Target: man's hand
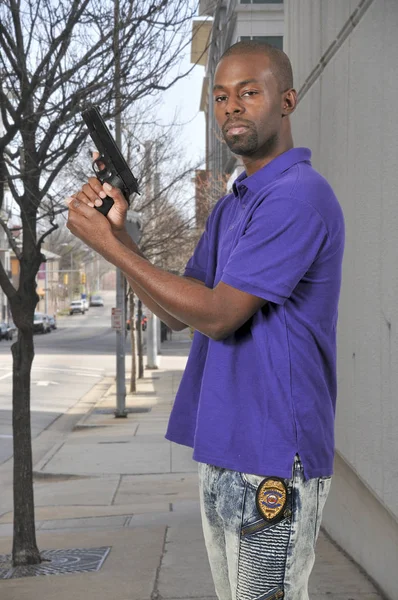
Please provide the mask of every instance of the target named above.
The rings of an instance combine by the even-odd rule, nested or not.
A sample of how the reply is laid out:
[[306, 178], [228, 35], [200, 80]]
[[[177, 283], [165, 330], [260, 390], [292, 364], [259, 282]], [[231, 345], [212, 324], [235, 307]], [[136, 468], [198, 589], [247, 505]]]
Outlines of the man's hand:
[[66, 201], [69, 207], [67, 226], [70, 231], [90, 247], [106, 258], [111, 256], [114, 243], [118, 244], [109, 221], [101, 213], [94, 209], [92, 201], [81, 201], [82, 192], [78, 192], [77, 197], [69, 198]]
[[[136, 244], [132, 241], [125, 227], [128, 204], [127, 200], [119, 189], [107, 183], [102, 184], [96, 177], [91, 177], [86, 184], [83, 185], [82, 189], [71, 197], [66, 199], [66, 202], [72, 210], [79, 205], [73, 204], [73, 200], [77, 200], [91, 209], [92, 208], [101, 206], [103, 199], [107, 196], [111, 197], [114, 201], [113, 205], [106, 216], [102, 215], [98, 210], [93, 212], [107, 220], [115, 237], [125, 245], [141, 256], [144, 256]], [[68, 228], [78, 237], [92, 247], [94, 242], [82, 237], [83, 235], [87, 235], [88, 231], [79, 233], [80, 229], [75, 218], [71, 216], [71, 212], [69, 212], [68, 223]], [[98, 152], [94, 152], [93, 157], [95, 159], [99, 157]]]
[[[111, 197], [114, 201], [113, 205], [106, 217], [110, 223], [115, 235], [125, 231], [125, 223], [128, 206], [127, 201], [118, 188], [113, 187], [106, 183], [103, 186], [100, 181], [95, 177], [91, 177], [88, 181], [82, 188], [82, 190], [73, 196], [91, 207], [97, 206], [98, 207], [102, 205], [102, 200], [107, 196]], [[95, 160], [99, 155], [96, 151], [93, 156]]]

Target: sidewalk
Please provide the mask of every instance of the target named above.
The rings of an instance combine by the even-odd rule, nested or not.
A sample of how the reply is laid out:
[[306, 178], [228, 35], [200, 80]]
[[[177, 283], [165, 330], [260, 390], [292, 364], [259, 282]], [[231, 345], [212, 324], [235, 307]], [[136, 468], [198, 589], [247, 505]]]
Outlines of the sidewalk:
[[[181, 600], [216, 600], [202, 536], [197, 488], [196, 464], [191, 460], [191, 449], [172, 444], [164, 439], [168, 417], [185, 364], [190, 345], [188, 333], [173, 334], [173, 340], [163, 344], [159, 370], [145, 371], [145, 378], [138, 382], [138, 393], [128, 396], [127, 406], [132, 411], [126, 419], [115, 419], [113, 413], [116, 403], [114, 381], [103, 380], [67, 415], [34, 441], [35, 498], [37, 537], [40, 550], [55, 549], [110, 549], [99, 571], [7, 579], [0, 579], [0, 600]], [[378, 600], [382, 598], [356, 566], [321, 532], [318, 544], [317, 559], [311, 579], [311, 600]], [[11, 462], [0, 467], [0, 554], [10, 553], [12, 544]]]

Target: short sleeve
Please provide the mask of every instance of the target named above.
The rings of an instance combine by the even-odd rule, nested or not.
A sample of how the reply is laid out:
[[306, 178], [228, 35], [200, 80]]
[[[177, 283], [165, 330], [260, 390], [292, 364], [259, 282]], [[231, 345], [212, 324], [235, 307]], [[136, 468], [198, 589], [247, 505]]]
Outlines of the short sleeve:
[[205, 230], [200, 239], [196, 247], [192, 256], [189, 260], [185, 268], [184, 276], [188, 277], [192, 277], [201, 281], [205, 283], [206, 277], [208, 258], [209, 251], [208, 236], [207, 230]]
[[233, 287], [275, 303], [282, 304], [290, 297], [294, 289], [317, 258], [320, 252], [328, 242], [328, 234], [322, 218], [315, 208], [304, 201], [293, 198], [267, 198], [258, 206], [239, 241], [231, 254], [222, 274], [221, 281]]

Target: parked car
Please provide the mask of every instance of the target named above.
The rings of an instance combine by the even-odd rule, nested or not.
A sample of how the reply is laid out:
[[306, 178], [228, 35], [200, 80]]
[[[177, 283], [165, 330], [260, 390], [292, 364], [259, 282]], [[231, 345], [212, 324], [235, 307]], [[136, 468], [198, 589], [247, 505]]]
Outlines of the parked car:
[[8, 339], [8, 331], [7, 324], [4, 322], [0, 322], [0, 340], [4, 339]]
[[76, 313], [85, 314], [85, 309], [84, 305], [83, 300], [75, 300], [70, 303], [69, 310], [69, 314], [72, 315]]
[[48, 321], [50, 325], [50, 328], [53, 330], [57, 329], [57, 325], [56, 316], [54, 315], [47, 315]]
[[4, 339], [7, 340], [12, 340], [14, 334], [16, 330], [15, 326], [11, 321], [10, 323], [0, 322], [0, 340]]
[[48, 319], [48, 316], [42, 313], [35, 313], [34, 315], [33, 328], [34, 333], [38, 332], [43, 334], [52, 332], [51, 331], [51, 327], [50, 323]]
[[104, 306], [103, 298], [99, 295], [92, 295], [90, 299], [90, 304], [89, 302], [90, 307], [94, 306], [95, 307], [102, 306], [100, 307]]
[[11, 319], [8, 323], [8, 339], [11, 340], [13, 339], [14, 335], [16, 335], [17, 331], [17, 329], [13, 321]]

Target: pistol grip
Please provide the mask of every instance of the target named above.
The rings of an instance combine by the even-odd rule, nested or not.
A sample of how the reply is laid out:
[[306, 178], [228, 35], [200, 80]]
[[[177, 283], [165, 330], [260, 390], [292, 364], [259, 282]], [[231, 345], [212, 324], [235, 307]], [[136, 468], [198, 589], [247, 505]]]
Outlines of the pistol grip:
[[95, 208], [105, 216], [106, 216], [113, 205], [114, 201], [111, 197], [107, 196], [106, 197], [102, 199], [103, 203], [100, 207], [95, 206]]

